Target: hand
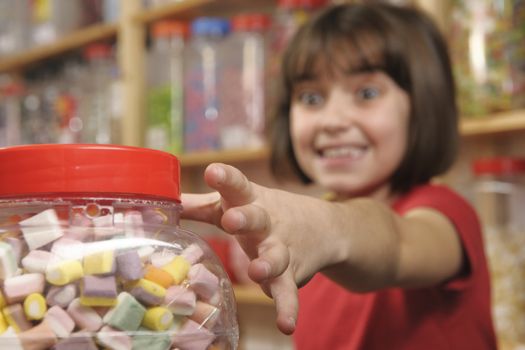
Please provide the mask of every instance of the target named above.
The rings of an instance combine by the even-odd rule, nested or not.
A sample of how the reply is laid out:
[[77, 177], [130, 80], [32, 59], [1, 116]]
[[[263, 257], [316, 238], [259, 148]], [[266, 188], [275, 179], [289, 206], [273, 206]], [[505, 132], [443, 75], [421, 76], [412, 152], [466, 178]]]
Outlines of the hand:
[[183, 194], [182, 200], [184, 208], [182, 214], [183, 218], [215, 224], [227, 232], [235, 235], [250, 258], [251, 262], [248, 268], [248, 273], [251, 279], [260, 284], [265, 293], [274, 299], [277, 311], [277, 326], [285, 334], [293, 333], [298, 312], [297, 286], [303, 284], [326, 263], [323, 259], [326, 244], [313, 233], [315, 222], [322, 221], [316, 206], [324, 201], [263, 187], [251, 182], [236, 168], [227, 165], [215, 163], [208, 166], [204, 174], [205, 183], [218, 192], [206, 194]]

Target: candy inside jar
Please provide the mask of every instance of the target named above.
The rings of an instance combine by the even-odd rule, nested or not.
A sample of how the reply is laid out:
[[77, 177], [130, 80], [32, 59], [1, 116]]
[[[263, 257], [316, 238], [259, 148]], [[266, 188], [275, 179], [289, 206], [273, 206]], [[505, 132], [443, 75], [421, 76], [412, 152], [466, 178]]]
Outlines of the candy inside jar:
[[[179, 171], [177, 158], [163, 152], [127, 147], [82, 145], [47, 145], [14, 148], [0, 150], [0, 166], [4, 175], [0, 176], [0, 279], [3, 283], [0, 296], [0, 348], [19, 349], [192, 349], [236, 349], [238, 338], [235, 303], [231, 284], [218, 259], [204, 241], [195, 233], [179, 228]], [[26, 184], [25, 179], [32, 174], [35, 180]]]

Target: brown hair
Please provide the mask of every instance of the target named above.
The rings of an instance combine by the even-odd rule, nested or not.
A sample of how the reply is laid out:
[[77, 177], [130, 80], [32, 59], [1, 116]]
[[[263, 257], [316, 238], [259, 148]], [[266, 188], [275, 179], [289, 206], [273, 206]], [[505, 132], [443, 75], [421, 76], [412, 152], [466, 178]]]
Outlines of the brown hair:
[[272, 145], [271, 170], [278, 179], [294, 174], [305, 183], [312, 182], [301, 169], [295, 157], [291, 142], [289, 117], [292, 93], [295, 83], [321, 69], [326, 73], [382, 70], [410, 95], [410, 114], [407, 149], [401, 163], [390, 179], [393, 192], [403, 193], [416, 185], [428, 182], [432, 177], [443, 173], [451, 166], [455, 158], [458, 143], [457, 114], [454, 82], [446, 42], [432, 20], [415, 8], [374, 3], [376, 4], [350, 4], [334, 6], [325, 9], [299, 29], [284, 53], [280, 86], [276, 108], [269, 128]]

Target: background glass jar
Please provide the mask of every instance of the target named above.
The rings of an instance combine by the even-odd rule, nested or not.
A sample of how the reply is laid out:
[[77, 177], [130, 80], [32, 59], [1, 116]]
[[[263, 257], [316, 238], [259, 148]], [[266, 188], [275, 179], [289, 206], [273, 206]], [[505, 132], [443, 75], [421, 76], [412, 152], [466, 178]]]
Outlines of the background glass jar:
[[452, 19], [450, 37], [450, 46], [458, 85], [461, 111], [464, 116], [480, 116], [490, 113], [525, 107], [525, 7], [522, 1], [516, 0], [453, 0]]
[[492, 281], [493, 315], [499, 341], [502, 349], [515, 349], [525, 346], [525, 217], [522, 212], [525, 205], [525, 158], [501, 157], [476, 159], [473, 164], [473, 171], [475, 175], [474, 200], [483, 226], [486, 249]]

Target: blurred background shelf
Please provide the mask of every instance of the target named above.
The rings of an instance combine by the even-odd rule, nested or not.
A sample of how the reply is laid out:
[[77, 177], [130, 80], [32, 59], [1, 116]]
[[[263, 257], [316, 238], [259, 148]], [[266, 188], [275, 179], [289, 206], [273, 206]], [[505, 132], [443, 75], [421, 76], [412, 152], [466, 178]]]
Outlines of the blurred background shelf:
[[10, 73], [23, 71], [35, 65], [40, 65], [45, 60], [62, 55], [68, 52], [81, 48], [90, 43], [98, 41], [115, 39], [118, 33], [118, 24], [96, 24], [73, 32], [53, 43], [29, 49], [20, 53], [14, 54], [10, 56], [0, 58], [0, 73]]
[[235, 297], [238, 304], [263, 305], [274, 305], [273, 300], [264, 294], [257, 286], [253, 286], [235, 285], [234, 288]]
[[163, 5], [152, 9], [146, 10], [136, 16], [135, 20], [145, 24], [150, 24], [155, 21], [168, 18], [189, 19], [204, 15], [214, 16], [232, 13], [238, 13], [240, 8], [247, 9], [259, 9], [266, 8], [270, 9], [276, 5], [277, 0], [252, 0], [248, 1], [244, 0], [194, 0], [192, 1]]
[[245, 150], [234, 150], [214, 151], [193, 153], [185, 154], [177, 156], [180, 162], [182, 168], [204, 166], [212, 162], [233, 163], [238, 163], [250, 161], [266, 160], [269, 158], [270, 152], [269, 148], [259, 148], [261, 149]]
[[486, 135], [500, 133], [504, 132], [521, 131], [525, 130], [525, 110], [515, 110], [513, 111], [504, 112], [476, 119], [471, 119], [463, 118], [460, 126], [461, 134], [466, 137], [471, 136]]

